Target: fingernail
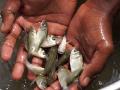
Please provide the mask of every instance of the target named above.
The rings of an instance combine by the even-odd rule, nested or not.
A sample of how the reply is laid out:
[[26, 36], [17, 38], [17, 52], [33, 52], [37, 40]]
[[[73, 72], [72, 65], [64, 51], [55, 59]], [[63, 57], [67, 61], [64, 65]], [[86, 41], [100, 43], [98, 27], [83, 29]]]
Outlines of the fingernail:
[[89, 84], [90, 80], [89, 76], [88, 78], [87, 76], [83, 81], [84, 86], [87, 86]]

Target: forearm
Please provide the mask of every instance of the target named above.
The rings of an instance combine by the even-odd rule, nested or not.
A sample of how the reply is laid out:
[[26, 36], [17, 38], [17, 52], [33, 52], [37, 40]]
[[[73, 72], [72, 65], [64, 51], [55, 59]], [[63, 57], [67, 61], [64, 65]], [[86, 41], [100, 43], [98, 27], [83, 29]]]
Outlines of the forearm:
[[112, 12], [112, 14], [116, 12], [118, 9], [119, 7], [120, 9], [120, 0], [87, 0], [86, 3], [88, 6], [93, 7], [104, 12], [111, 14]]

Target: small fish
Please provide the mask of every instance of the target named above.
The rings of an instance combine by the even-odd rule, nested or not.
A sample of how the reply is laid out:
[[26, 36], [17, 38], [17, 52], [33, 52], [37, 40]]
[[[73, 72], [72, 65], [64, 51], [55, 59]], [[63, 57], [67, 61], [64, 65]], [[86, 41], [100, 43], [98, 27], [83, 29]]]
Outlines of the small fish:
[[29, 53], [37, 52], [39, 50], [40, 46], [47, 36], [47, 22], [43, 20], [41, 23], [40, 28], [39, 27], [38, 31], [33, 28], [35, 27], [31, 27], [29, 32], [28, 35], [28, 39], [29, 49]]
[[78, 71], [72, 72], [71, 72], [67, 69], [63, 67], [61, 68], [59, 68], [58, 72], [57, 76], [58, 74], [58, 79], [62, 88], [64, 89], [62, 90], [69, 90], [68, 87], [71, 83], [73, 83], [78, 77], [80, 73]]
[[64, 53], [66, 48], [67, 42], [66, 36], [64, 36], [63, 39], [58, 48], [58, 52], [59, 54], [63, 54]]
[[46, 48], [54, 46], [60, 44], [61, 40], [62, 42], [62, 37], [60, 36], [48, 35], [46, 39], [45, 39], [41, 45], [41, 47]]
[[62, 88], [62, 90], [70, 90], [68, 88], [67, 79], [70, 74], [70, 71], [64, 67], [60, 67], [58, 71], [58, 72], [57, 76], [58, 74], [58, 79]]
[[48, 53], [48, 60], [46, 61], [45, 68], [45, 73], [48, 74], [51, 72], [52, 68], [55, 68], [57, 57], [57, 46], [52, 46], [54, 47], [51, 47]]
[[28, 45], [27, 43], [28, 47], [28, 52], [31, 53], [35, 52], [36, 50], [39, 46], [40, 41], [39, 41], [38, 37], [37, 32], [34, 28], [35, 27], [31, 27], [29, 32], [28, 35], [28, 40], [27, 38], [28, 42], [27, 41]]
[[73, 48], [70, 55], [70, 62], [71, 72], [77, 71], [80, 72], [83, 68], [83, 59], [82, 55], [79, 51], [74, 48]]
[[44, 68], [42, 68], [42, 67], [31, 64], [30, 64], [28, 60], [27, 61], [26, 59], [25, 64], [28, 69], [29, 70], [35, 74], [38, 75], [40, 75], [44, 73]]
[[70, 64], [71, 72], [67, 69], [62, 67], [62, 68], [59, 69], [58, 74], [58, 79], [60, 83], [61, 87], [62, 85], [63, 90], [69, 90], [68, 87], [68, 86], [76, 80], [80, 74], [83, 69], [83, 58], [79, 51], [78, 51], [74, 48], [73, 48], [70, 54]]
[[45, 90], [47, 87], [47, 81], [46, 77], [45, 77], [41, 75], [40, 75], [35, 79], [37, 80], [35, 80], [37, 85], [41, 90]]
[[40, 58], [45, 59], [47, 58], [47, 56], [45, 52], [42, 48], [38, 48], [40, 49], [36, 52], [33, 52], [32, 55], [33, 55]]

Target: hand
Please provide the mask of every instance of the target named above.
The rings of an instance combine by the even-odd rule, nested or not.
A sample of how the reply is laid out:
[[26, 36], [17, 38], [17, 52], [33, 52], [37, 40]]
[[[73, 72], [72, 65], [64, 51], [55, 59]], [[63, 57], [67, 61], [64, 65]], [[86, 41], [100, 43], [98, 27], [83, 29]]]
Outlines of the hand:
[[[22, 31], [22, 29], [26, 30], [31, 26], [35, 26], [33, 27], [38, 28], [39, 22], [44, 19], [47, 20], [48, 24], [48, 29], [49, 29], [48, 33], [51, 34], [56, 35], [63, 36], [68, 26], [74, 11], [76, 6], [77, 1], [75, 0], [69, 0], [71, 1], [65, 0], [58, 0], [60, 1], [52, 0], [45, 0], [47, 1], [41, 0], [36, 0], [38, 1], [30, 0], [8, 0], [6, 3], [5, 7], [3, 10], [2, 17], [3, 15], [3, 23], [1, 29], [2, 32], [7, 33], [6, 39], [2, 47], [1, 56], [2, 57], [4, 61], [8, 61], [11, 57], [16, 41]], [[25, 66], [24, 65], [27, 54], [27, 53], [28, 52], [24, 51], [24, 46], [25, 45], [21, 44], [19, 49], [18, 52], [16, 63], [13, 69], [13, 71], [12, 73], [13, 79], [17, 79], [17, 80], [21, 78], [23, 74]], [[32, 63], [38, 65], [42, 65], [42, 60], [39, 59], [34, 57], [32, 61]], [[32, 80], [35, 78], [35, 75], [31, 74], [31, 72], [28, 73], [28, 78]], [[51, 87], [53, 90], [56, 88], [56, 81], [52, 86], [47, 89], [50, 90]]]
[[[72, 20], [69, 27], [67, 35], [69, 42], [74, 46], [75, 46], [80, 49], [80, 50], [83, 55], [85, 63], [83, 71], [79, 78], [80, 84], [81, 86], [86, 87], [89, 83], [91, 79], [95, 74], [100, 72], [103, 68], [107, 60], [107, 58], [111, 53], [113, 49], [113, 45], [111, 31], [111, 24], [110, 19], [111, 19], [108, 13], [91, 6], [87, 3], [84, 3], [78, 10]], [[78, 89], [73, 89], [76, 90]]]

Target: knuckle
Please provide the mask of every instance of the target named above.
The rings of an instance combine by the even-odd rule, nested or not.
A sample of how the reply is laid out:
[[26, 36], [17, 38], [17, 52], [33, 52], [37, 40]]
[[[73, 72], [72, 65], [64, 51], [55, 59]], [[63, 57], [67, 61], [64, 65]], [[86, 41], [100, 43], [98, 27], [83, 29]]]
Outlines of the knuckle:
[[114, 46], [112, 42], [109, 42], [103, 41], [99, 43], [98, 47], [101, 52], [105, 53], [109, 53], [113, 52], [114, 48]]
[[0, 30], [1, 28], [0, 32], [3, 33], [8, 34], [9, 33], [9, 29], [6, 28], [2, 26], [1, 26]]

